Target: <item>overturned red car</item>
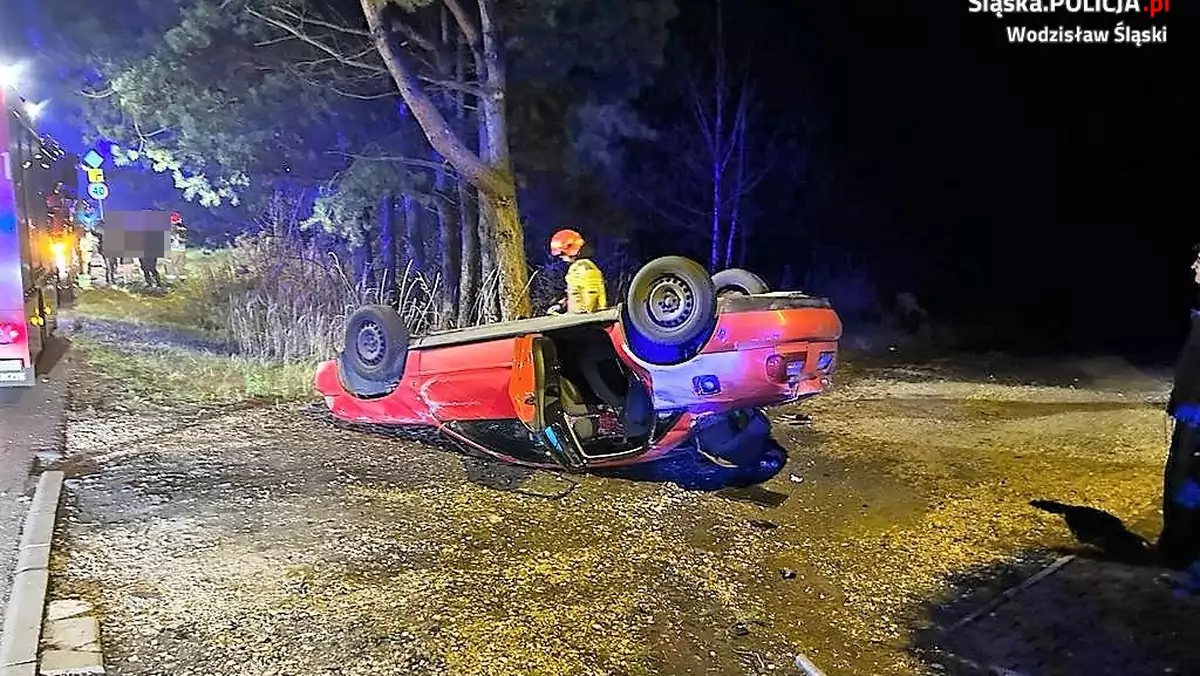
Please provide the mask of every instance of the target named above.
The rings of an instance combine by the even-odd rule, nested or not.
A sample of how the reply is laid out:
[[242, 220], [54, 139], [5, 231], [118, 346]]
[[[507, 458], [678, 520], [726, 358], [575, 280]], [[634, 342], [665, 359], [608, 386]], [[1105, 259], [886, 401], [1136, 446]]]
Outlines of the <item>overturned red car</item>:
[[797, 292], [770, 292], [760, 277], [734, 268], [711, 276], [697, 262], [675, 256], [652, 260], [635, 275], [622, 305], [588, 315], [554, 315], [434, 333], [410, 339], [398, 314], [387, 306], [363, 306], [346, 319], [346, 347], [337, 358], [319, 365], [314, 383], [335, 418], [356, 423], [433, 426], [461, 444], [516, 464], [574, 470], [646, 463], [679, 448], [698, 450], [720, 463], [719, 449], [705, 448], [705, 438], [726, 438], [755, 419], [757, 409], [820, 394], [831, 382], [843, 325], [828, 300]]

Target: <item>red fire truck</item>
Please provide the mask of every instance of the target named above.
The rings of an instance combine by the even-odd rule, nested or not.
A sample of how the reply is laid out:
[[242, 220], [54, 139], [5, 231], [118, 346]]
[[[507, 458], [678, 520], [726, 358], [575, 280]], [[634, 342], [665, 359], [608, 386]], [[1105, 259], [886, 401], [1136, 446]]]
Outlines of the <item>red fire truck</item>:
[[54, 141], [39, 134], [25, 111], [22, 100], [0, 82], [0, 109], [5, 117], [0, 123], [0, 386], [27, 386], [35, 383], [35, 363], [56, 329], [56, 310], [64, 282], [59, 279], [70, 279], [69, 253], [70, 236], [54, 230], [62, 228], [62, 209], [55, 209], [54, 193], [64, 194], [64, 185], [74, 190], [78, 179], [67, 182], [61, 179], [76, 176], [76, 166]]

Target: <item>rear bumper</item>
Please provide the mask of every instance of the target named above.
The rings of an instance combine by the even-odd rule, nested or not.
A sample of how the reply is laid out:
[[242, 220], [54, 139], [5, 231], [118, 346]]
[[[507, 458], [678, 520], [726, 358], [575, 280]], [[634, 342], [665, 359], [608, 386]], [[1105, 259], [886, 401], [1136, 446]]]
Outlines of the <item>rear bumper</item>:
[[663, 367], [647, 367], [653, 387], [655, 409], [685, 408], [699, 414], [778, 405], [819, 394], [830, 386], [837, 364], [838, 341], [843, 333], [840, 318], [826, 301], [801, 294], [780, 293], [725, 299], [713, 335], [701, 353], [683, 364]]
[[[819, 394], [830, 386], [837, 366], [837, 342], [794, 342], [743, 350], [702, 354], [679, 366], [657, 368], [653, 373], [652, 395], [655, 408], [659, 410], [682, 408], [700, 414], [779, 405]], [[774, 355], [804, 363], [803, 366], [782, 383], [771, 378], [767, 364]]]

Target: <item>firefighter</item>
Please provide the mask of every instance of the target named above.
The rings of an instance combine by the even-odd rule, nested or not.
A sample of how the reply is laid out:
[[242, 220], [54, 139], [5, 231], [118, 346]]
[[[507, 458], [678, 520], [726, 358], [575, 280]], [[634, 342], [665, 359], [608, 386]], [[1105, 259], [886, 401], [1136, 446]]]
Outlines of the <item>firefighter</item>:
[[606, 290], [603, 275], [598, 266], [589, 258], [590, 246], [578, 232], [568, 229], [563, 229], [554, 234], [550, 242], [550, 251], [552, 255], [569, 264], [566, 276], [566, 296], [550, 308], [549, 314], [559, 314], [564, 312], [574, 314], [590, 313], [607, 308]]

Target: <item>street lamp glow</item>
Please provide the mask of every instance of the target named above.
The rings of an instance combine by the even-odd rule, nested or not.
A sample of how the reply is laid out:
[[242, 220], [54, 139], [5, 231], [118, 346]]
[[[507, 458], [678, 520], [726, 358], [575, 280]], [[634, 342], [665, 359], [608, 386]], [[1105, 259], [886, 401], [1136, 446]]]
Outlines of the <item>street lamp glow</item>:
[[20, 79], [20, 72], [22, 68], [19, 64], [0, 64], [0, 88], [15, 88]]
[[45, 101], [36, 103], [29, 101], [25, 101], [23, 105], [24, 112], [32, 122], [37, 119], [46, 105]]

